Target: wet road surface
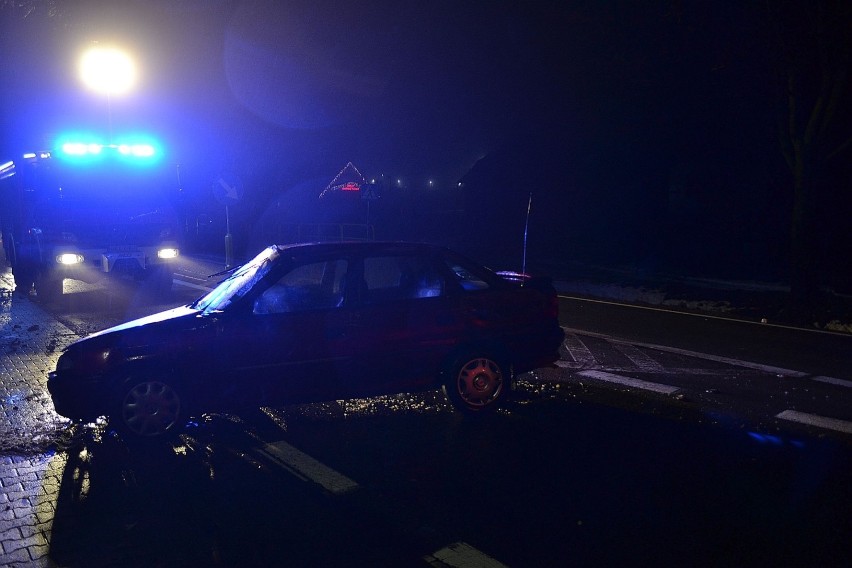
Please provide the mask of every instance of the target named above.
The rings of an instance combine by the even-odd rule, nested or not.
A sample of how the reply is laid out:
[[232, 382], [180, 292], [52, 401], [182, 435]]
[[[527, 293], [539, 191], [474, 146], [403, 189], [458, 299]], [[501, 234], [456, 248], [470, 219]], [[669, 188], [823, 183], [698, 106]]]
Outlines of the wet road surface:
[[[767, 435], [695, 413], [700, 411], [654, 404], [630, 413], [605, 401], [581, 401], [574, 388], [526, 386], [504, 412], [471, 421], [428, 399], [409, 398], [372, 404], [373, 412], [336, 405], [293, 407], [245, 418], [211, 416], [167, 447], [130, 450], [108, 434], [96, 442], [88, 432], [49, 464], [61, 481], [49, 550], [61, 565], [228, 565], [419, 566], [448, 546], [464, 543], [497, 562], [510, 566], [700, 565], [705, 566], [848, 565], [852, 470], [848, 445], [834, 439], [785, 434]], [[323, 465], [319, 472], [305, 466], [305, 455]]]

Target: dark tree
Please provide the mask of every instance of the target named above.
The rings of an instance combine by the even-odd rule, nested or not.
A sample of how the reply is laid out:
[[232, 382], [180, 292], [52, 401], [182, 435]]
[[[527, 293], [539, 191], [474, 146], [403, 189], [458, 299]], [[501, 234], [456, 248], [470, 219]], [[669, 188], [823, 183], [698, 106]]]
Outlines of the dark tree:
[[849, 160], [852, 138], [849, 128], [849, 108], [852, 104], [848, 74], [852, 53], [852, 4], [846, 0], [769, 0], [768, 5], [773, 31], [773, 45], [778, 64], [777, 70], [779, 93], [779, 138], [782, 151], [792, 177], [793, 196], [791, 218], [791, 297], [794, 309], [801, 315], [811, 315], [819, 297], [820, 273], [827, 267], [820, 266], [821, 256], [820, 221], [838, 193], [831, 185], [837, 183], [838, 163]]

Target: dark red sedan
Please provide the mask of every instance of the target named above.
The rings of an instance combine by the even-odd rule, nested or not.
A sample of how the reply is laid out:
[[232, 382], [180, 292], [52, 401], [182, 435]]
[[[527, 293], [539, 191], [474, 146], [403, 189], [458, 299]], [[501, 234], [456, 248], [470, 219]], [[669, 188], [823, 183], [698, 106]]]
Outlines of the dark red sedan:
[[268, 247], [193, 304], [138, 319], [91, 335], [66, 347], [47, 383], [58, 414], [81, 421], [107, 415], [116, 427], [138, 436], [156, 436], [178, 429], [190, 415], [264, 405], [269, 406], [443, 388], [450, 401], [463, 411], [480, 412], [493, 408], [509, 389], [513, 375], [553, 363], [564, 335], [559, 325], [556, 293], [548, 279], [493, 272], [445, 248], [423, 244], [370, 242], [306, 244]]

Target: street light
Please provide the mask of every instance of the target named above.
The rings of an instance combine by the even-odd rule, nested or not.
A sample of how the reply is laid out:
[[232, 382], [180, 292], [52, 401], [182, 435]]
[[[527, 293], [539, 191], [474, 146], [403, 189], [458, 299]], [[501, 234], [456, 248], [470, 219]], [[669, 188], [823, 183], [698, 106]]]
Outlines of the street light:
[[136, 82], [136, 66], [128, 54], [115, 48], [98, 46], [91, 48], [84, 53], [80, 61], [80, 78], [88, 88], [108, 95], [121, 94], [130, 90]]
[[108, 129], [110, 144], [112, 141], [112, 95], [127, 93], [136, 82], [136, 66], [128, 54], [114, 47], [95, 46], [84, 52], [80, 60], [80, 77], [82, 81], [89, 89], [106, 95], [107, 99]]

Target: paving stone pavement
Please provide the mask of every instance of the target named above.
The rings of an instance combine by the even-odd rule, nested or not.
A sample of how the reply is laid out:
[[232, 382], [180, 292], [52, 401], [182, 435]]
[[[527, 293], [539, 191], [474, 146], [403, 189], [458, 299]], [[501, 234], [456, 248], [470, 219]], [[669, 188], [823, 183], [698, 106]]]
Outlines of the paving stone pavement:
[[19, 293], [12, 293], [14, 286], [10, 271], [6, 268], [0, 275], [0, 566], [57, 566], [49, 557], [51, 528], [66, 458], [51, 447], [61, 432], [67, 430], [68, 422], [56, 414], [46, 388], [47, 374], [53, 369], [62, 349], [77, 338], [76, 334], [53, 318], [32, 299]]

